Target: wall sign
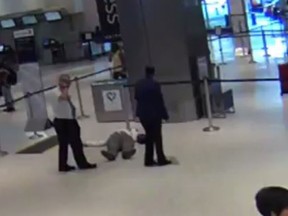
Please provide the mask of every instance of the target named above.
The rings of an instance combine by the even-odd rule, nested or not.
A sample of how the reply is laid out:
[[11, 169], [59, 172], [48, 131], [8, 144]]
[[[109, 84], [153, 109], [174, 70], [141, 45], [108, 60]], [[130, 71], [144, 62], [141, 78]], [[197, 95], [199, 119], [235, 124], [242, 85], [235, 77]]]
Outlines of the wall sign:
[[117, 0], [96, 0], [100, 22], [101, 28], [104, 38], [108, 41], [116, 41], [120, 40], [120, 31], [119, 16], [117, 12]]
[[122, 103], [120, 90], [105, 90], [103, 91], [102, 92], [103, 102], [104, 106], [104, 110], [107, 112], [113, 112], [122, 111], [123, 109]]

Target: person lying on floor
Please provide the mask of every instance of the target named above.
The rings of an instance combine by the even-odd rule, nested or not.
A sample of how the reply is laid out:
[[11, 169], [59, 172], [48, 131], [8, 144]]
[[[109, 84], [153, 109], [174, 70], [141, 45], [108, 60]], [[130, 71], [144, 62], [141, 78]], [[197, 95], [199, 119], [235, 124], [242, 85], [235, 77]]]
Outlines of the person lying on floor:
[[107, 148], [106, 152], [105, 150], [101, 151], [102, 155], [107, 159], [110, 161], [115, 161], [119, 153], [122, 153], [122, 158], [126, 160], [130, 159], [134, 156], [136, 152], [135, 145], [137, 138], [138, 133], [136, 129], [132, 129], [131, 131], [124, 129], [112, 133], [103, 145], [107, 147]]
[[257, 193], [255, 198], [256, 202], [256, 206], [260, 214], [264, 216], [288, 216], [288, 190], [284, 188], [280, 187], [267, 187], [262, 189]]

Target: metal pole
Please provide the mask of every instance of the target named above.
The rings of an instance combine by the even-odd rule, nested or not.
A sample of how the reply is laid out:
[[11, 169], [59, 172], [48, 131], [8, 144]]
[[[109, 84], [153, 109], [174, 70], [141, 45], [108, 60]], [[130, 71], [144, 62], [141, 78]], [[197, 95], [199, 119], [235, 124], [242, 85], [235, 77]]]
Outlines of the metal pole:
[[[130, 131], [131, 131], [130, 117], [129, 100], [128, 95], [124, 86], [122, 86], [121, 89], [122, 94], [122, 98], [123, 106], [125, 114], [125, 119], [126, 129]], [[127, 90], [128, 92], [128, 89]]]
[[82, 96], [81, 95], [79, 82], [79, 78], [77, 77], [75, 77], [75, 82], [77, 94], [79, 104], [80, 112], [80, 117], [79, 115], [78, 119], [87, 118], [89, 118], [89, 116], [85, 114], [83, 106]]
[[[32, 95], [29, 91], [27, 94], [27, 100], [28, 110], [30, 117], [30, 119], [34, 119], [34, 115], [32, 107], [31, 100]], [[30, 136], [28, 138], [33, 140], [38, 138], [42, 138], [44, 136], [42, 135], [37, 133], [37, 131], [33, 131], [33, 134]]]
[[249, 51], [250, 58], [249, 63], [249, 64], [253, 64], [257, 63], [254, 59], [252, 47]]
[[2, 150], [2, 140], [0, 135], [0, 157], [4, 157], [4, 156], [8, 155], [8, 152]]
[[221, 58], [221, 62], [220, 65], [226, 65], [225, 61], [224, 60], [223, 47], [222, 43], [222, 39], [220, 35], [218, 37], [219, 45], [219, 49]]
[[221, 80], [219, 79], [221, 79], [221, 72], [220, 67], [218, 64], [216, 67], [217, 79]]
[[261, 32], [263, 44], [263, 48], [265, 53], [264, 56], [266, 57], [270, 57], [269, 53], [268, 52], [267, 41], [266, 40], [265, 33], [263, 29], [263, 26], [261, 26]]
[[284, 16], [282, 20], [283, 25], [281, 26], [283, 26], [282, 31], [283, 29], [283, 37], [285, 38], [283, 38], [285, 42], [286, 46], [286, 48], [284, 54], [284, 60], [285, 62], [287, 57], [288, 51], [288, 39], [286, 34], [287, 28], [287, 21]]
[[[242, 52], [242, 56], [245, 57], [246, 56], [244, 44], [243, 37], [241, 34], [240, 39], [241, 46]], [[242, 25], [240, 20], [238, 23], [239, 28], [239, 32], [242, 33], [243, 29], [242, 31]]]
[[113, 71], [111, 67], [109, 68], [110, 78], [112, 81], [114, 79], [113, 75]]
[[204, 87], [206, 103], [206, 109], [208, 120], [208, 127], [204, 128], [203, 130], [204, 132], [208, 132], [219, 131], [220, 129], [220, 127], [217, 127], [213, 125], [213, 120], [211, 106], [210, 92], [209, 89], [208, 79], [206, 76], [204, 79]]

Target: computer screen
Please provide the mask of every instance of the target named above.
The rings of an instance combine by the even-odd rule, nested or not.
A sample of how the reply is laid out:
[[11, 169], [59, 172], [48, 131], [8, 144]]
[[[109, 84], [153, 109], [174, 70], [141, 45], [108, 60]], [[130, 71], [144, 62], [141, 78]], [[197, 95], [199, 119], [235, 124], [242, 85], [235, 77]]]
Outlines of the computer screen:
[[22, 16], [22, 21], [24, 25], [30, 25], [37, 24], [38, 23], [37, 19], [35, 15], [28, 15], [23, 17]]
[[105, 44], [104, 42], [104, 52], [111, 52], [112, 44], [110, 42], [106, 42]]
[[57, 21], [62, 19], [62, 16], [60, 12], [58, 11], [53, 11], [51, 12], [47, 12], [44, 14], [47, 21]]
[[1, 20], [1, 27], [6, 29], [7, 28], [12, 28], [16, 26], [15, 21], [12, 19], [8, 19], [6, 20]]
[[93, 38], [93, 34], [91, 33], [85, 33], [85, 40], [92, 40]]

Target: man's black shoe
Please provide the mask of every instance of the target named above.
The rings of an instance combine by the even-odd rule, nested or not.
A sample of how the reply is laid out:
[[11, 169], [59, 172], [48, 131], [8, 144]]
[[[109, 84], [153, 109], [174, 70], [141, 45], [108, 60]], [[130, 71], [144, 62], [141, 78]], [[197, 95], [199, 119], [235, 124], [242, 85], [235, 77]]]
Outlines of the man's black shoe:
[[97, 168], [97, 164], [87, 164], [78, 168], [81, 170], [85, 170], [92, 169], [96, 169]]
[[15, 112], [16, 111], [14, 107], [9, 107], [11, 108], [7, 108], [3, 110], [3, 112], [12, 113], [10, 112]]
[[154, 160], [153, 162], [149, 163], [145, 163], [145, 167], [154, 167], [158, 165]]
[[101, 154], [109, 161], [115, 161], [116, 157], [110, 153], [106, 151], [101, 151]]
[[160, 162], [159, 161], [158, 166], [165, 166], [170, 165], [173, 163], [171, 161], [167, 160], [166, 161]]
[[73, 166], [71, 166], [67, 165], [66, 167], [62, 168], [59, 169], [59, 172], [70, 172], [75, 170], [77, 169]]

